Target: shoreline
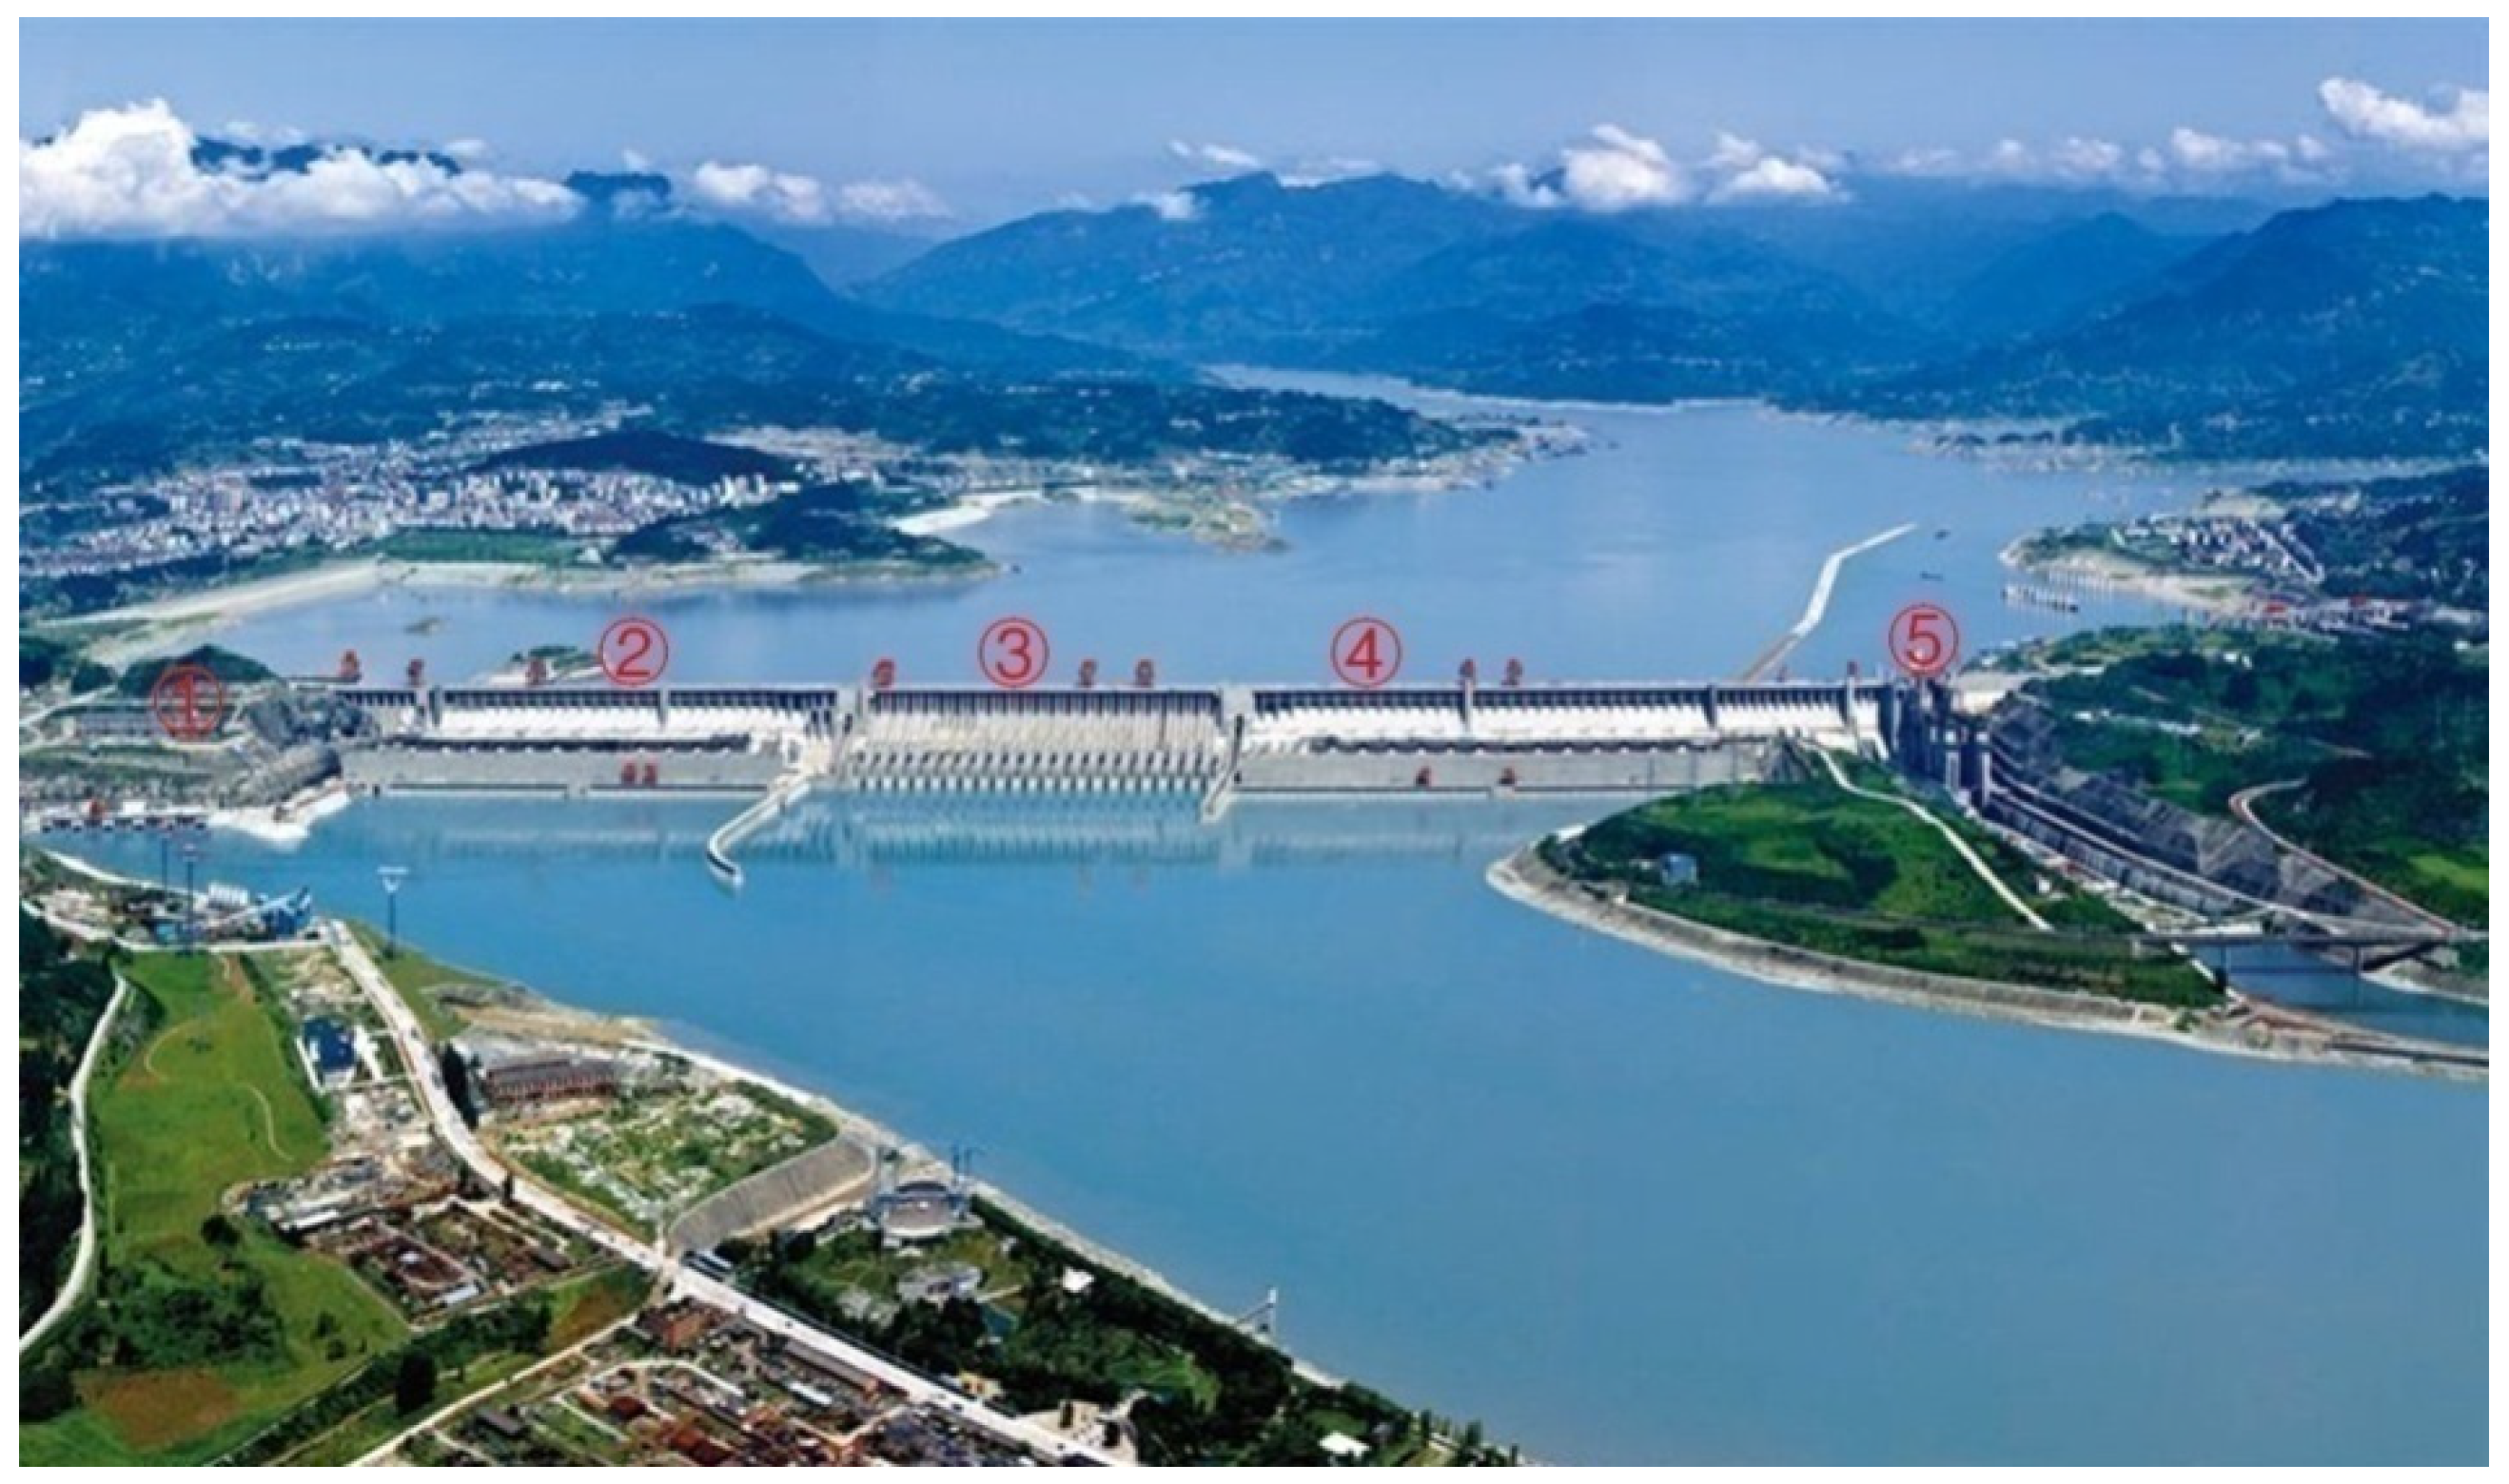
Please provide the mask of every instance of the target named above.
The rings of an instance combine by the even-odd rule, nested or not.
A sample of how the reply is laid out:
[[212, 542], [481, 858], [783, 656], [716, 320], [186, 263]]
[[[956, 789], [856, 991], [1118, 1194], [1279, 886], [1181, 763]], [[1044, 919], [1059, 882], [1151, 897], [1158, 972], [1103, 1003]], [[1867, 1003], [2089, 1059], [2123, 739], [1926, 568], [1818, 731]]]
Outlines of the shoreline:
[[[840, 1139], [865, 1134], [911, 1162], [944, 1163], [929, 1147], [888, 1125], [783, 1077], [744, 1065], [722, 1054], [698, 1050], [669, 1024], [633, 1017], [613, 1017], [545, 1000], [567, 1015], [604, 1020], [637, 1033], [620, 1043], [629, 1048], [678, 1057], [728, 1081], [747, 1082], [837, 1120]], [[1234, 1317], [1178, 1285], [1155, 1269], [1079, 1232], [989, 1180], [974, 1176], [969, 1183], [973, 1192], [1021, 1222], [1058, 1241], [1081, 1255], [1223, 1325], [1235, 1327]], [[1274, 1346], [1307, 1379], [1327, 1387], [1345, 1383], [1286, 1349]], [[820, 1217], [845, 1203], [834, 1200], [810, 1211]]]
[[[525, 996], [552, 1020], [616, 1032], [616, 1044], [624, 1048], [676, 1057], [728, 1081], [746, 1083], [828, 1116], [836, 1122], [839, 1139], [869, 1137], [912, 1159], [939, 1164], [929, 1146], [828, 1094], [693, 1044], [689, 1031], [650, 1019], [586, 1009], [553, 997], [533, 986], [438, 959], [450, 972]], [[1021, 1222], [1056, 1240], [1086, 1258], [1222, 1325], [1237, 1327], [1233, 1316], [1180, 1286], [1153, 1267], [1081, 1232], [992, 1182], [978, 1177], [970, 1182], [976, 1193]], [[73, 872], [129, 889], [155, 890], [154, 884], [127, 876], [41, 845], [31, 847]], [[1347, 1382], [1291, 1350], [1266, 1340], [1306, 1380], [1329, 1389]], [[274, 946], [327, 950], [321, 942]], [[347, 930], [353, 926], [349, 918], [325, 917]], [[824, 1214], [833, 1204], [810, 1213]]]
[[2055, 1029], [2108, 1034], [2205, 1053], [2290, 1063], [2386, 1071], [2488, 1084], [2488, 1067], [2411, 1055], [2422, 1042], [2388, 1056], [2297, 1039], [2301, 1019], [2291, 1012], [2270, 1012], [2282, 1028], [2259, 1019], [2234, 1027], [2203, 1012], [2191, 1030], [2175, 1024], [2180, 1012], [1998, 982], [1974, 981], [1851, 960], [1752, 938], [1658, 912], [1598, 900], [1549, 868], [1529, 844], [1487, 868], [1484, 880], [1503, 897], [1570, 924], [1773, 986], [1838, 994], [1912, 1008]]
[[816, 563], [772, 559], [733, 559], [630, 568], [543, 566], [504, 562], [414, 562], [392, 558], [351, 557], [301, 572], [224, 584], [99, 612], [34, 621], [48, 627], [113, 630], [88, 650], [96, 661], [120, 667], [207, 636], [248, 618], [295, 607], [361, 597], [389, 588], [424, 593], [501, 589], [588, 597], [622, 597], [649, 592], [698, 594], [767, 587], [798, 588], [818, 585], [898, 585], [984, 581], [1007, 570], [992, 561], [958, 568], [922, 568], [891, 563]]
[[2041, 532], [2015, 538], [1999, 552], [1999, 563], [2006, 569], [2031, 577], [2082, 584], [2095, 596], [2120, 595], [2169, 605], [2226, 618], [2248, 614], [2259, 600], [2257, 585], [2250, 579], [2228, 575], [2214, 575], [2169, 573], [2117, 553], [2071, 553], [2051, 559], [2033, 559], [2023, 555], [2023, 547]]

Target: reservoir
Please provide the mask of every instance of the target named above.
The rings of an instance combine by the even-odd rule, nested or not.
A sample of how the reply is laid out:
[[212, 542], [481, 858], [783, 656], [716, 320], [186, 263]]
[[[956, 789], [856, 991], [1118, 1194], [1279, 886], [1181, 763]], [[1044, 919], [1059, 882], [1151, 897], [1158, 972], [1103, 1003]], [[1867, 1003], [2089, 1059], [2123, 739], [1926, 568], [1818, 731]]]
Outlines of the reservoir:
[[[699, 849], [731, 801], [393, 798], [358, 803], [292, 851], [212, 835], [203, 878], [313, 889], [326, 909], [380, 919], [379, 865], [408, 866], [403, 930], [440, 955], [590, 1008], [654, 1018], [693, 1042], [810, 1085], [928, 1143], [975, 1145], [979, 1173], [1225, 1309], [1282, 1290], [1284, 1339], [1316, 1363], [1562, 1461], [2476, 1462], [2487, 1450], [2487, 1088], [2241, 1059], [1770, 987], [1574, 929], [1489, 891], [1482, 869], [1530, 835], [1608, 806], [1572, 802], [1241, 803], [1217, 826], [1152, 801], [865, 800], [815, 799], [744, 849], [745, 889], [718, 889]], [[1144, 652], [1180, 679], [1320, 679], [1332, 625], [1363, 611], [1400, 623], [1421, 680], [1517, 654], [1536, 678], [1729, 675], [1798, 616], [1824, 554], [1907, 520], [1920, 531], [1850, 562], [1798, 673], [1878, 663], [1888, 614], [1916, 595], [1953, 607], [1972, 647], [2073, 622], [2158, 617], [2118, 606], [2077, 616], [2003, 606], [1995, 551], [2031, 526], [2186, 501], [2201, 479], [2022, 473], [1907, 454], [1894, 436], [1719, 408], [1583, 415], [1606, 445], [1479, 491], [1304, 501], [1284, 516], [1285, 551], [1230, 556], [1136, 531], [1107, 509], [1021, 508], [968, 533], [1015, 573], [977, 586], [655, 595], [634, 604], [671, 626], [674, 679], [850, 679], [889, 654], [911, 680], [971, 681], [983, 620], [1021, 612], [1114, 673]], [[473, 673], [531, 644], [589, 639], [619, 602], [539, 593], [387, 591], [252, 617], [218, 640], [288, 668], [321, 669], [353, 646], [376, 668], [424, 652], [439, 677]], [[105, 865], [153, 875], [154, 840], [116, 835], [78, 842]]]
[[2038, 526], [2182, 504], [2209, 486], [2200, 475], [2116, 471], [2011, 474], [1975, 461], [1910, 454], [1903, 434], [1720, 407], [1578, 412], [1595, 451], [1531, 464], [1493, 486], [1427, 495], [1317, 497], [1289, 503], [1278, 524], [1283, 550], [1229, 553], [1140, 529], [1112, 506], [1014, 506], [957, 534], [1011, 570], [992, 580], [813, 586], [770, 591], [660, 590], [602, 597], [525, 590], [394, 588], [256, 614], [214, 637], [289, 673], [328, 673], [345, 649], [357, 649], [371, 678], [395, 677], [413, 656], [438, 681], [474, 676], [538, 644], [591, 646], [612, 617], [641, 612], [669, 631], [669, 681], [860, 681], [880, 657], [895, 658], [904, 684], [977, 683], [976, 639], [990, 620], [1014, 613], [1036, 621], [1051, 638], [1050, 682], [1067, 682], [1086, 656], [1112, 679], [1148, 656], [1164, 677], [1200, 682], [1330, 683], [1326, 648], [1335, 628], [1356, 613], [1381, 616], [1401, 632], [1404, 682], [1448, 681], [1468, 655], [1492, 679], [1511, 656], [1536, 681], [1729, 678], [1800, 617], [1827, 554], [1908, 522], [1920, 529], [1846, 563], [1823, 623], [1791, 658], [1799, 676], [1881, 672], [1890, 616], [1908, 602], [1934, 602], [1955, 615], [1966, 649], [2092, 622], [2160, 621], [2173, 613], [2150, 602], [2100, 601], [2079, 614], [2004, 604], [2001, 548]]

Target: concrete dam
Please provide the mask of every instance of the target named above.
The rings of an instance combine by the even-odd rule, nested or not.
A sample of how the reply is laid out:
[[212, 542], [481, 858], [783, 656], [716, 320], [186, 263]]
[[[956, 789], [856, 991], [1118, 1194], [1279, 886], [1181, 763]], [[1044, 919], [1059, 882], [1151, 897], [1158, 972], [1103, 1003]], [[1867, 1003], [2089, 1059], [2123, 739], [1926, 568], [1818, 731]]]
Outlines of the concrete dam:
[[1221, 803], [1229, 794], [1530, 793], [1653, 793], [1760, 776], [1786, 742], [1887, 752], [1909, 701], [1901, 686], [1850, 680], [1827, 682], [1407, 686], [1373, 690], [1250, 686], [1034, 689], [831, 686], [702, 686], [633, 690], [600, 686], [344, 686], [336, 694], [364, 718], [363, 734], [341, 750], [351, 784], [376, 790], [689, 791], [765, 793], [805, 785], [866, 793], [1175, 793]]

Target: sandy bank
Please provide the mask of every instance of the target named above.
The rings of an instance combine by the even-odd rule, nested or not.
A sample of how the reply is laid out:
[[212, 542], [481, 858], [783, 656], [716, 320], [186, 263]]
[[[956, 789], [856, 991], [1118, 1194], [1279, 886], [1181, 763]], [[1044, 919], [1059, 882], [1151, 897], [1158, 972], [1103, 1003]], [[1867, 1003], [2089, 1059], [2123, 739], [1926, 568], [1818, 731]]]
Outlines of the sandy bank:
[[238, 583], [61, 620], [62, 625], [127, 627], [91, 648], [94, 658], [114, 667], [198, 644], [220, 628], [280, 609], [359, 596], [388, 586], [416, 592], [504, 589], [593, 597], [836, 584], [891, 584], [974, 581], [997, 575], [1000, 569], [989, 563], [945, 569], [887, 562], [823, 564], [768, 559], [728, 558], [701, 562], [622, 568], [486, 562], [417, 563], [360, 558], [283, 576]]
[[2118, 594], [2224, 616], [2250, 613], [2261, 599], [2260, 587], [2247, 578], [2224, 575], [2207, 575], [2162, 572], [2116, 551], [2074, 552], [2046, 560], [2027, 558], [2023, 549], [2031, 538], [2023, 536], [2005, 546], [2000, 554], [2001, 563], [2008, 569], [2042, 578], [2078, 585], [2094, 594]]
[[2180, 1012], [2026, 985], [1965, 979], [1854, 961], [1763, 941], [1597, 897], [1551, 870], [1530, 846], [1493, 865], [1485, 874], [1490, 885], [1513, 900], [1564, 920], [1672, 956], [1689, 958], [1760, 983], [2034, 1025], [2130, 1036], [2199, 1051], [2274, 1060], [2335, 1064], [2488, 1082], [2488, 1067], [2358, 1051], [2336, 1045], [2328, 1030], [2278, 1012], [2272, 1024], [2220, 1011], [2191, 1013], [2182, 1028]]

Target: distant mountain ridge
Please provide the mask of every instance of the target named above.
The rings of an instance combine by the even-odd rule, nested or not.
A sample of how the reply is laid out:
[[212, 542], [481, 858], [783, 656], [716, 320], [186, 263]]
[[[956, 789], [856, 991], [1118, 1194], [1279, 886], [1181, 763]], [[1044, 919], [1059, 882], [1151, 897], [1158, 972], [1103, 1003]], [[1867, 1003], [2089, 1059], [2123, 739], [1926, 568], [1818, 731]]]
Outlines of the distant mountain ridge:
[[[1725, 395], [1903, 420], [2023, 419], [2050, 437], [2211, 458], [2461, 457], [2484, 443], [2488, 396], [2488, 205], [2461, 199], [2344, 202], [2276, 213], [2262, 204], [1877, 183], [1870, 200], [1830, 206], [1658, 209], [1600, 215], [1540, 210], [1393, 174], [1299, 186], [1260, 172], [1197, 186], [1152, 205], [1045, 212], [922, 249], [887, 234], [749, 229], [689, 215], [652, 171], [569, 176], [589, 209], [563, 226], [298, 241], [21, 241], [21, 476], [50, 494], [62, 479], [121, 477], [257, 430], [380, 434], [468, 407], [572, 412], [625, 404], [662, 418], [841, 416], [957, 446], [1168, 450], [1245, 437], [1233, 422], [1115, 428], [1164, 398], [1175, 409], [1210, 405], [1191, 364], [1244, 361], [1384, 375], [1523, 398], [1648, 401]], [[1371, 448], [1437, 448], [1419, 419], [1298, 416], [1277, 443], [1333, 447], [1330, 424]], [[1059, 427], [1030, 389], [1077, 383], [1121, 388]], [[239, 153], [221, 168], [302, 168], [290, 156]], [[871, 273], [847, 293], [830, 279]]]
[[[272, 436], [351, 442], [424, 434], [454, 419], [491, 413], [581, 417], [630, 413], [666, 432], [756, 422], [840, 426], [947, 451], [995, 451], [1123, 462], [1202, 452], [1274, 454], [1342, 464], [1442, 453], [1470, 439], [1391, 405], [1199, 385], [1190, 371], [1116, 349], [871, 307], [832, 291], [797, 258], [732, 226], [666, 216], [595, 218], [556, 227], [304, 241], [21, 242], [20, 480], [26, 494], [53, 501]], [[1043, 393], [1059, 387], [1086, 390], [1060, 401]]]
[[1428, 384], [1523, 397], [1655, 401], [1690, 396], [1757, 396], [1812, 408], [1923, 419], [2024, 418], [2055, 424], [2058, 437], [2205, 457], [2460, 457], [2482, 442], [2488, 390], [2488, 204], [2453, 198], [2346, 202], [2275, 212], [2254, 204], [2098, 197], [2069, 213], [2056, 193], [1978, 192], [1977, 230], [1964, 239], [1962, 193], [1902, 187], [1879, 204], [1736, 211], [1685, 208], [1596, 216], [1520, 209], [1487, 198], [1384, 174], [1304, 188], [1259, 173], [1195, 188], [1160, 208], [1048, 212], [953, 241], [862, 287], [873, 303], [1206, 361], [1249, 361], [1391, 374]]
[[2409, 200], [2347, 201], [2279, 214], [2254, 230], [2223, 239], [2167, 267], [2103, 314], [1863, 392], [1853, 400], [1859, 409], [1893, 416], [2006, 416], [2074, 419], [2078, 435], [2206, 457], [2237, 457], [2280, 451], [2356, 458], [2460, 456], [2481, 452], [2488, 435], [2488, 204], [2437, 196]]

